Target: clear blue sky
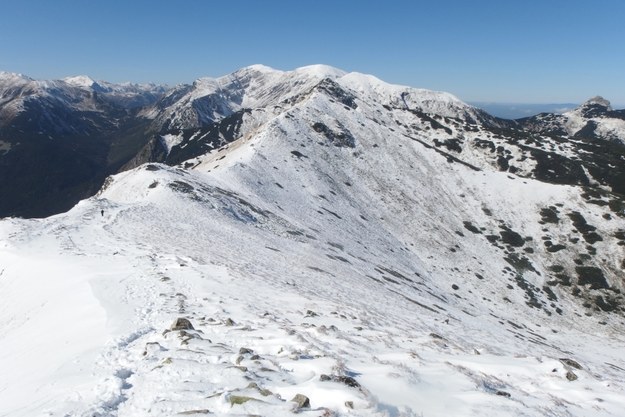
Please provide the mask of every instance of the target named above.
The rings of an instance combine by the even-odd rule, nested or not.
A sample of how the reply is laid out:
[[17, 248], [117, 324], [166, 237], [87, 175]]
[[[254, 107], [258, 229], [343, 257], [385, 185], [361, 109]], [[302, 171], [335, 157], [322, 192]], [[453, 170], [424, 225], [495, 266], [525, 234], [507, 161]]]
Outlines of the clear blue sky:
[[427, 1], [313, 0], [309, 1], [235, 0], [124, 0], [0, 0], [0, 70], [19, 72], [40, 79], [82, 74], [115, 82], [188, 83], [201, 76], [220, 76], [247, 65], [258, 63], [285, 70], [316, 63], [323, 63], [347, 70], [373, 74], [388, 82], [451, 92], [467, 101], [530, 102], [580, 102], [594, 95], [602, 95], [614, 103], [625, 103], [625, 0], [619, 0], [431, 0]]

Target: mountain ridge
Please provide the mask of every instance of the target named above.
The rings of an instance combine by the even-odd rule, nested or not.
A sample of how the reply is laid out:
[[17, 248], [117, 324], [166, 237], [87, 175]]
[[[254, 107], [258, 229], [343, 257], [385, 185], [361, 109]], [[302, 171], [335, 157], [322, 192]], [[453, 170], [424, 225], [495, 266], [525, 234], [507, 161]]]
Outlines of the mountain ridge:
[[[625, 203], [621, 180], [623, 145], [596, 130], [562, 134], [541, 120], [502, 120], [455, 101], [453, 96], [386, 84], [369, 76], [340, 74], [318, 66], [294, 74], [257, 66], [224, 80], [224, 86], [206, 80], [158, 99], [137, 128], [141, 150], [127, 153], [126, 170], [105, 177], [96, 194], [78, 202], [70, 210], [42, 219], [0, 219], [0, 292], [7, 300], [0, 305], [0, 416], [66, 415], [119, 417], [146, 414], [169, 416], [177, 414], [254, 415], [472, 416], [619, 415], [625, 403], [623, 368]], [[592, 110], [591, 122], [610, 116], [610, 110]]]

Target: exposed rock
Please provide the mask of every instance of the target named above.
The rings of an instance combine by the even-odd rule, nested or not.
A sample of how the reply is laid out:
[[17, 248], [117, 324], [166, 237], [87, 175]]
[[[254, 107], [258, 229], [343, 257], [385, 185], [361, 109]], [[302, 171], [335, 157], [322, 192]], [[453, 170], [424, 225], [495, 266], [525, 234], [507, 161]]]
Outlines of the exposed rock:
[[306, 408], [310, 408], [310, 402], [309, 398], [304, 395], [300, 394], [296, 394], [291, 401], [291, 402], [295, 402], [297, 406], [297, 409]]
[[185, 415], [204, 414], [209, 414], [211, 413], [210, 410], [206, 409], [198, 409], [196, 410], [190, 410], [177, 413], [177, 414], [181, 415]]
[[574, 360], [566, 358], [559, 358], [560, 362], [565, 365], [579, 370], [583, 369], [581, 365], [577, 362]]
[[185, 318], [177, 318], [171, 326], [170, 329], [171, 331], [188, 330], [194, 330], [193, 326], [189, 320]]
[[240, 405], [252, 400], [256, 400], [253, 398], [248, 396], [238, 395], [230, 395], [229, 397], [229, 401], [231, 405], [232, 406], [236, 405]]

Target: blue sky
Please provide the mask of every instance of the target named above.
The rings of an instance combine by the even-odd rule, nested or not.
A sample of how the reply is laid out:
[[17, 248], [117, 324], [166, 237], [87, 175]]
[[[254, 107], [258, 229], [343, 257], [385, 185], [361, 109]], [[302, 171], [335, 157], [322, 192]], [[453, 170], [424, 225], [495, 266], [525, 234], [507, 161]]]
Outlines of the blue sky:
[[373, 74], [388, 82], [451, 92], [467, 101], [544, 103], [581, 102], [594, 95], [602, 95], [614, 103], [625, 103], [625, 0], [540, 0], [510, 1], [473, 0], [403, 1], [337, 0], [293, 1], [125, 0], [92, 1], [82, 0], [0, 0], [0, 70], [19, 72], [40, 79], [82, 74], [111, 81], [158, 82], [173, 84], [189, 82], [201, 76], [220, 76], [247, 65], [258, 63], [285, 70], [316, 63], [323, 63], [347, 70]]

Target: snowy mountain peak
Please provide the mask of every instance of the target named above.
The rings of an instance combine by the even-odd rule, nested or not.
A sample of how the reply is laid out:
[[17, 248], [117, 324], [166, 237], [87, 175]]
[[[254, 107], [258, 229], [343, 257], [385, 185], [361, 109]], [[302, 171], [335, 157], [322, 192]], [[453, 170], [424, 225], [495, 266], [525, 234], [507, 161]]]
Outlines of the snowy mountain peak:
[[310, 65], [297, 68], [293, 71], [296, 74], [300, 74], [320, 78], [326, 78], [335, 79], [343, 76], [347, 74], [346, 72], [340, 69], [331, 66], [320, 64], [316, 64], [314, 65]]
[[612, 110], [610, 101], [609, 101], [604, 98], [600, 96], [595, 96], [582, 104], [581, 107], [587, 107], [595, 105], [597, 106], [604, 107], [607, 111], [611, 111]]
[[14, 73], [10, 72], [0, 71], [0, 90], [13, 87], [17, 87], [25, 85], [35, 81], [31, 78], [19, 73]]
[[62, 81], [73, 86], [89, 89], [93, 87], [98, 84], [91, 78], [85, 75], [78, 75], [80, 76], [65, 77]]
[[596, 96], [588, 100], [580, 106], [571, 112], [587, 119], [604, 116], [608, 112], [612, 110], [611, 106], [609, 101], [600, 96]]
[[237, 71], [251, 71], [258, 72], [267, 73], [282, 72], [266, 65], [260, 64], [252, 64]]

